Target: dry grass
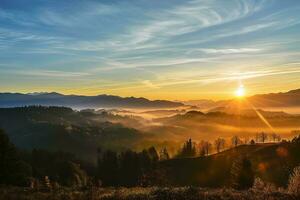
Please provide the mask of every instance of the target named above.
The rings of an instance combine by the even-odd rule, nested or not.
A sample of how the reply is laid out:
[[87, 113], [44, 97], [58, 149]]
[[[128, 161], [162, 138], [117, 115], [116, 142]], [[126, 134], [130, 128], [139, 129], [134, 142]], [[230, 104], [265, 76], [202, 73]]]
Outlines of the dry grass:
[[68, 188], [61, 189], [56, 191], [48, 192], [34, 191], [22, 188], [2, 187], [0, 190], [0, 199], [7, 200], [83, 200], [199, 200], [232, 200], [259, 200], [263, 199], [268, 200], [290, 200], [297, 199], [296, 197], [289, 194], [284, 191], [261, 191], [253, 189], [245, 191], [238, 191], [230, 189], [208, 189], [192, 187], [168, 188], [159, 188], [155, 187], [147, 188], [92, 188], [84, 190], [75, 190]]

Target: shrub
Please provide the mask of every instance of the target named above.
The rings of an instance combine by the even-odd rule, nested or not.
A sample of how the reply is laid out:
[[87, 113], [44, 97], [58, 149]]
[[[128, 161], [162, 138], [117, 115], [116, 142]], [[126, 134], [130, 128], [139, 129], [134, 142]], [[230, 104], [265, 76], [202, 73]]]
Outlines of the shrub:
[[299, 166], [295, 168], [294, 169], [289, 179], [288, 188], [288, 193], [298, 196], [300, 196], [300, 166]]
[[255, 177], [254, 183], [252, 187], [252, 190], [255, 192], [260, 192], [265, 191], [263, 192], [270, 193], [277, 192], [278, 190], [275, 185], [271, 183], [265, 182], [261, 179], [258, 176], [256, 179]]

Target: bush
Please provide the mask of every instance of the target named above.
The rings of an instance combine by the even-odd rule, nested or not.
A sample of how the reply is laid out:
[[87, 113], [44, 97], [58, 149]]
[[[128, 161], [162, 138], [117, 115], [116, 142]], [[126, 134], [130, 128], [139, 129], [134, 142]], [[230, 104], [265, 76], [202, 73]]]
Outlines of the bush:
[[298, 196], [300, 196], [300, 166], [299, 166], [295, 168], [294, 169], [289, 179], [288, 188], [288, 193]]
[[252, 190], [255, 192], [263, 192], [261, 191], [268, 193], [278, 192], [278, 187], [277, 189], [275, 185], [271, 183], [265, 182], [258, 177], [256, 179], [255, 177], [254, 183], [252, 187]]

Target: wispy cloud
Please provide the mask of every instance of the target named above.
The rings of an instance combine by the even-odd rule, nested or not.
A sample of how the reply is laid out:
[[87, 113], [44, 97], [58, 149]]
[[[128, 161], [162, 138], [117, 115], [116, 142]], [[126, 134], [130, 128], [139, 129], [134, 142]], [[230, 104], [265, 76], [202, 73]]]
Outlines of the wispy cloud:
[[291, 74], [300, 73], [300, 69], [292, 69], [288, 70], [266, 70], [256, 71], [236, 72], [228, 74], [224, 73], [216, 74], [208, 74], [196, 79], [194, 78], [196, 77], [187, 77], [184, 79], [175, 80], [170, 79], [165, 81], [151, 82], [151, 85], [155, 85], [155, 88], [159, 88], [168, 86], [181, 85], [193, 84], [195, 83], [210, 84], [220, 82], [237, 81], [251, 79], [257, 78], [261, 77], [272, 76], [287, 74]]
[[[69, 12], [64, 12], [64, 10], [56, 9], [43, 8], [37, 11], [36, 22], [40, 22], [46, 25], [55, 26], [61, 26], [65, 27], [76, 26], [76, 27], [80, 26], [87, 21], [91, 21], [93, 18], [101, 16], [112, 15], [119, 11], [120, 10], [116, 7], [111, 6], [103, 4], [97, 2], [85, 1], [87, 2], [83, 2], [76, 6], [80, 6], [80, 10], [72, 10]], [[69, 7], [70, 10], [73, 7]]]
[[235, 49], [232, 48], [228, 49], [198, 49], [201, 51], [205, 53], [212, 54], [219, 54], [217, 53], [226, 54], [230, 54], [247, 53], [258, 52], [262, 51], [262, 49], [252, 48], [237, 48]]
[[36, 70], [34, 69], [30, 70], [14, 69], [5, 69], [1, 71], [3, 72], [2, 73], [10, 74], [14, 74], [19, 75], [32, 77], [36, 76], [39, 77], [43, 77], [62, 78], [73, 78], [86, 76], [90, 75], [89, 73], [81, 72], [70, 72], [66, 71], [48, 70]]
[[147, 87], [154, 89], [159, 89], [159, 87], [151, 82], [150, 80], [146, 80], [142, 81], [142, 83], [143, 84]]

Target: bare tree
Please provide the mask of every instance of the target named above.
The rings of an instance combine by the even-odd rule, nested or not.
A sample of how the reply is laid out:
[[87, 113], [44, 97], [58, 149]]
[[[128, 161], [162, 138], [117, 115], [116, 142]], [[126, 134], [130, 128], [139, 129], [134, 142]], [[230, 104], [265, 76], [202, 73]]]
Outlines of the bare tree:
[[206, 141], [201, 141], [199, 145], [199, 151], [201, 156], [209, 155], [210, 149], [211, 151], [212, 144], [210, 142]]
[[277, 135], [277, 142], [281, 142], [282, 139], [280, 135]]
[[223, 138], [219, 138], [215, 140], [214, 143], [216, 150], [218, 153], [225, 147], [225, 140]]
[[292, 129], [291, 134], [296, 136], [299, 135], [300, 135], [300, 130], [293, 130]]
[[241, 141], [239, 137], [237, 136], [233, 136], [231, 139], [232, 144], [235, 148], [236, 147], [240, 144], [241, 144]]
[[258, 133], [256, 137], [257, 142], [260, 142], [264, 143], [266, 141], [268, 137], [267, 133], [263, 132], [259, 133]]
[[275, 142], [280, 142], [281, 140], [281, 136], [275, 133], [273, 133], [272, 132], [271, 137], [274, 143]]

